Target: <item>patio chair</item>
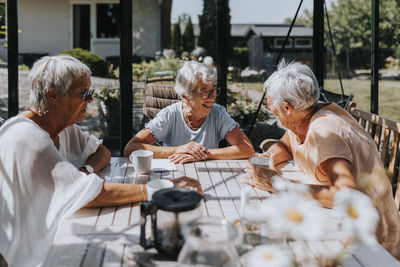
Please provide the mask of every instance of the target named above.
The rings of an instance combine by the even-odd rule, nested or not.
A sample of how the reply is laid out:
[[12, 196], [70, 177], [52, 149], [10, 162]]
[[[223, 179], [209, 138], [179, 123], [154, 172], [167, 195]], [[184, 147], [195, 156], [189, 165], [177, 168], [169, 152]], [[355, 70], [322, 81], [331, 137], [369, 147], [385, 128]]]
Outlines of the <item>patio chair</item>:
[[352, 101], [354, 97], [352, 94], [348, 95], [341, 94], [337, 94], [326, 90], [321, 87], [320, 90], [320, 100], [324, 102], [333, 102], [342, 107], [343, 109], [347, 110], [351, 101]]
[[386, 173], [392, 185], [394, 190], [395, 202], [398, 208], [400, 208], [400, 194], [400, 190], [399, 167], [399, 147], [400, 127], [400, 123], [366, 111], [361, 110], [356, 107], [356, 103], [351, 102], [349, 106], [349, 111], [351, 114], [371, 136], [375, 142], [380, 153], [382, 162], [387, 171]]
[[145, 95], [143, 111], [143, 123], [147, 122], [154, 118], [161, 109], [177, 102], [181, 101], [178, 95], [174, 90], [174, 85], [175, 77], [171, 76], [166, 77], [156, 78], [151, 78], [145, 79], [145, 84], [144, 95]]

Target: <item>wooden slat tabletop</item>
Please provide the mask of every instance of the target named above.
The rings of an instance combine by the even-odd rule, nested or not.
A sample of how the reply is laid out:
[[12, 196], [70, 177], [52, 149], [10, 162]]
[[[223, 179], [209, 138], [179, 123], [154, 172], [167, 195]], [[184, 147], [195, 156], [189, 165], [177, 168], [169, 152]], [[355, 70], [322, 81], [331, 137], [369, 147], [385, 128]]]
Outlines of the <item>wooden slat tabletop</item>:
[[[155, 249], [145, 250], [139, 245], [140, 229], [140, 207], [137, 203], [117, 207], [93, 209], [82, 208], [64, 222], [60, 228], [44, 266], [169, 266], [176, 266], [176, 262], [169, 261], [158, 257]], [[199, 180], [206, 198], [202, 207], [204, 215], [222, 217], [232, 222], [240, 218], [240, 200], [243, 176], [247, 160], [218, 160], [176, 165], [178, 171], [160, 172], [153, 172], [150, 176], [142, 175], [136, 175], [132, 166], [127, 158], [121, 157], [113, 157], [109, 166], [102, 171], [99, 175], [108, 182], [119, 183], [145, 183], [150, 179], [170, 179], [185, 176], [191, 177]], [[325, 253], [334, 254], [343, 249], [340, 232], [334, 230], [326, 235], [326, 240], [318, 241], [303, 241], [289, 242], [288, 246], [294, 257], [302, 262], [302, 266], [318, 266], [316, 256]], [[399, 262], [394, 259], [382, 246], [378, 245], [373, 247], [361, 246], [342, 261], [342, 266], [400, 266]], [[262, 201], [271, 194], [256, 188], [249, 188], [252, 201]], [[331, 210], [326, 210], [327, 214], [331, 219], [331, 230], [337, 225], [337, 220]], [[289, 174], [296, 175], [296, 171]]]

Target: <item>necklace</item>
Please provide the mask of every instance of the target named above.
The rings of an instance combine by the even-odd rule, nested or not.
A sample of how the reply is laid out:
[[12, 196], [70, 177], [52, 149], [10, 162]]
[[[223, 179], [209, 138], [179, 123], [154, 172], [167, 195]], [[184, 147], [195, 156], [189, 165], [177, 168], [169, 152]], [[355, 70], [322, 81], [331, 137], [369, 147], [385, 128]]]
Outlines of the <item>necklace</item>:
[[185, 118], [190, 129], [191, 128], [193, 130], [198, 130], [199, 129], [201, 125], [198, 127], [197, 128], [192, 126], [192, 124], [190, 122], [189, 116], [187, 115], [186, 114]]

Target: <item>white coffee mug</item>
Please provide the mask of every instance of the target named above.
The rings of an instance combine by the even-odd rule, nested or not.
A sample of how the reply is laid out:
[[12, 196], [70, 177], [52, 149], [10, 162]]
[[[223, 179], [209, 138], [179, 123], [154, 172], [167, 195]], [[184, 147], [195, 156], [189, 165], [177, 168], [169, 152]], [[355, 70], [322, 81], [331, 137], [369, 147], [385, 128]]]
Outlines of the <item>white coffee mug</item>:
[[153, 194], [157, 191], [161, 189], [168, 188], [172, 188], [174, 185], [172, 181], [160, 179], [156, 179], [148, 182], [147, 181], [146, 187], [147, 191], [148, 201], [151, 201], [152, 197]]
[[136, 173], [139, 174], [149, 174], [151, 170], [151, 166], [153, 157], [153, 152], [148, 150], [139, 150], [132, 152], [129, 158], [133, 165]]

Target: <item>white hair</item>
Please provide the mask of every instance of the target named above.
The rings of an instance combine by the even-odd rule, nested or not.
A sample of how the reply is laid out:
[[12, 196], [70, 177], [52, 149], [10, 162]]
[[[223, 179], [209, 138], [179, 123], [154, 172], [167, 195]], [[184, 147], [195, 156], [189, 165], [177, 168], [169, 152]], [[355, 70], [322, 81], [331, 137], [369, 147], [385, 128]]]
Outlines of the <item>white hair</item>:
[[287, 64], [283, 59], [278, 66], [278, 70], [271, 75], [264, 83], [264, 90], [269, 97], [273, 100], [274, 105], [279, 106], [285, 101], [291, 105], [295, 110], [302, 111], [314, 106], [318, 101], [320, 96], [320, 92], [317, 80], [313, 72], [307, 65], [298, 62], [294, 62]]
[[33, 66], [28, 77], [28, 80], [30, 88], [30, 95], [29, 99], [31, 108], [38, 112], [43, 114], [47, 112], [47, 98], [46, 93], [49, 88], [55, 88], [61, 95], [65, 96], [70, 88], [71, 83], [76, 79], [91, 75], [91, 72], [88, 66], [87, 66], [77, 59], [68, 55], [59, 55], [55, 56], [45, 56], [36, 61]]
[[199, 83], [210, 84], [214, 84], [217, 78], [216, 71], [210, 67], [205, 64], [194, 61], [185, 61], [177, 73], [176, 82], [174, 89], [179, 96], [185, 95], [183, 96], [191, 97], [192, 93], [198, 90]]

